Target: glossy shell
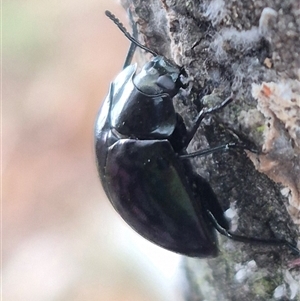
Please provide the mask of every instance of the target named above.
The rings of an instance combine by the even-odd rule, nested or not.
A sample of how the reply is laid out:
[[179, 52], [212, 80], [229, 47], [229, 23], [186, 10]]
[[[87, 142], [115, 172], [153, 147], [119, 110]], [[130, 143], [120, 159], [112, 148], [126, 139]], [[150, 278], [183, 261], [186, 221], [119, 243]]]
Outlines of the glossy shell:
[[[176, 126], [176, 114], [173, 107], [172, 98], [168, 95], [146, 95], [140, 92], [133, 83], [136, 66], [129, 66], [122, 71], [111, 85], [110, 91], [101, 108], [97, 118], [95, 129], [97, 164], [103, 187], [111, 203], [124, 220], [136, 231], [147, 239], [164, 248], [184, 255], [202, 257], [213, 256], [217, 254], [216, 238], [214, 229], [205, 215], [205, 211], [202, 207], [203, 198], [207, 199], [209, 208], [216, 216], [222, 216], [223, 212], [208, 184], [200, 177], [194, 174], [188, 160], [183, 163], [175, 152], [169, 140]], [[192, 187], [200, 183], [200, 187], [193, 191]], [[223, 225], [227, 227], [225, 220]]]

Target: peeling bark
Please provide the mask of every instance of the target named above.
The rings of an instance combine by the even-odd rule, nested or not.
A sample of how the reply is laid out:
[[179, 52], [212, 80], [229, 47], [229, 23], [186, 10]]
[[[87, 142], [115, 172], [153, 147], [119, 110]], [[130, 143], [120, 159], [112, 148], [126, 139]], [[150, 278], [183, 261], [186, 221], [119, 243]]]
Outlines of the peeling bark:
[[[300, 10], [299, 1], [284, 0], [280, 1], [231, 1], [215, 0], [211, 1], [141, 0], [123, 0], [123, 6], [131, 11], [134, 21], [138, 26], [139, 40], [148, 47], [179, 65], [184, 67], [189, 77], [189, 87], [174, 98], [176, 109], [183, 117], [187, 126], [191, 125], [198, 111], [204, 106], [212, 106], [234, 93], [235, 101], [219, 113], [205, 119], [189, 147], [190, 151], [238, 141], [248, 144], [259, 150], [259, 154], [232, 151], [193, 159], [196, 171], [209, 181], [225, 210], [230, 208], [233, 217], [232, 228], [237, 234], [263, 238], [284, 238], [290, 241], [299, 241], [300, 207], [299, 193], [300, 187], [300, 81]], [[300, 300], [300, 269], [298, 264], [288, 264], [297, 260], [286, 247], [275, 247], [238, 243], [219, 236], [220, 255], [216, 258], [200, 259], [183, 258], [188, 285], [185, 290], [185, 298], [190, 301], [201, 300]], [[148, 53], [139, 56], [139, 63], [143, 64], [148, 59]], [[287, 88], [281, 93], [275, 93], [283, 84]]]

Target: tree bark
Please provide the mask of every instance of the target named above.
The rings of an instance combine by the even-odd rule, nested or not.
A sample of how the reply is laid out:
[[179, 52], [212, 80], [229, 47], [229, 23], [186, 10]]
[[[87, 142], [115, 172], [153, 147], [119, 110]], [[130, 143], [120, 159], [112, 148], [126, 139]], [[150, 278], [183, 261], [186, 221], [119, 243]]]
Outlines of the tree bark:
[[[210, 107], [220, 102], [233, 93], [234, 101], [224, 109], [204, 120], [189, 147], [189, 151], [208, 148], [230, 142], [242, 143], [258, 150], [258, 155], [252, 152], [234, 151], [216, 153], [210, 156], [192, 159], [197, 172], [210, 182], [223, 207], [232, 218], [231, 230], [238, 234], [252, 237], [285, 239], [291, 241], [299, 241], [300, 207], [300, 17], [300, 5], [298, 0], [241, 1], [225, 0], [184, 1], [168, 0], [123, 0], [123, 6], [130, 11], [138, 28], [139, 40], [148, 47], [179, 65], [184, 67], [188, 75], [189, 85], [186, 90], [181, 90], [174, 100], [176, 110], [182, 115], [187, 126], [191, 126], [195, 117], [203, 106]], [[219, 236], [220, 255], [216, 258], [200, 259], [184, 258], [184, 262], [187, 284], [184, 290], [186, 300], [192, 301], [199, 300], [300, 300], [300, 260], [286, 247], [241, 243]], [[138, 61], [141, 65], [150, 58], [142, 51]]]

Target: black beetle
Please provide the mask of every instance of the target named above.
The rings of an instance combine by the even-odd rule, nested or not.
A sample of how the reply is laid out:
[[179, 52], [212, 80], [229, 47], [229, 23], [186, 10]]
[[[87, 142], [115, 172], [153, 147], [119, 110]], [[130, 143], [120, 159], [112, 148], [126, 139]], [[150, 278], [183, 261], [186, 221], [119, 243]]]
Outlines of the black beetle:
[[294, 252], [299, 252], [295, 246], [284, 240], [268, 240], [238, 236], [229, 232], [229, 226], [216, 196], [207, 181], [193, 171], [192, 165], [187, 158], [198, 155], [202, 155], [229, 148], [238, 146], [234, 144], [229, 144], [191, 154], [186, 154], [186, 149], [194, 135], [202, 119], [208, 114], [222, 108], [233, 100], [231, 96], [218, 106], [211, 109], [203, 109], [199, 114], [193, 128], [188, 132], [180, 115], [175, 112], [172, 99], [178, 93], [180, 88], [186, 88], [182, 81], [184, 70], [141, 44], [127, 32], [125, 28], [115, 16], [106, 10], [106, 15], [114, 22], [131, 41], [132, 45], [136, 45], [153, 54], [154, 58], [144, 65], [140, 72], [136, 75], [136, 65], [126, 66], [111, 84], [109, 92], [98, 114], [95, 126], [95, 144], [98, 170], [104, 190], [115, 209], [130, 226], [145, 238], [166, 249], [188, 256], [199, 257], [216, 256], [218, 252], [216, 233], [215, 229], [230, 238], [240, 241], [276, 244], [289, 246]]

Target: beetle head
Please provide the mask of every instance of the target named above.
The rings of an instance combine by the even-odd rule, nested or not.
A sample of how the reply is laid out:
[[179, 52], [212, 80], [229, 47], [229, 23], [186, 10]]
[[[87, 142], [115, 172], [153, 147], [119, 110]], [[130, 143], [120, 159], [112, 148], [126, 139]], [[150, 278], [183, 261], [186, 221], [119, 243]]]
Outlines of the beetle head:
[[137, 89], [143, 94], [150, 96], [158, 96], [164, 94], [166, 94], [172, 97], [175, 96], [180, 88], [185, 88], [188, 86], [182, 82], [181, 78], [187, 76], [184, 69], [170, 62], [162, 56], [160, 56], [154, 51], [144, 45], [141, 44], [137, 39], [130, 35], [126, 29], [116, 16], [109, 11], [105, 11], [105, 13], [118, 27], [131, 42], [138, 47], [152, 54], [154, 57], [150, 62], [146, 63], [139, 74], [134, 77], [134, 83]]
[[185, 76], [184, 70], [178, 66], [169, 62], [166, 58], [156, 55], [152, 60], [145, 64], [139, 74], [135, 75], [133, 81], [135, 85], [138, 90], [145, 94], [154, 96], [156, 95], [167, 94], [172, 97], [178, 93], [178, 91], [181, 87], [185, 88], [185, 86], [181, 80], [181, 75]]

